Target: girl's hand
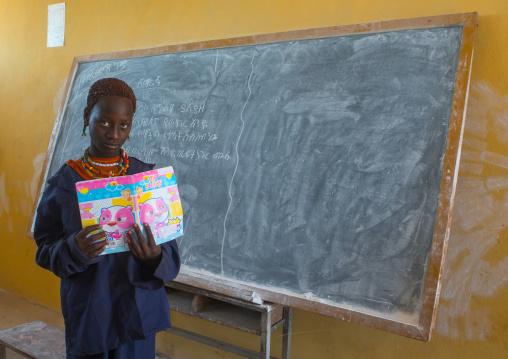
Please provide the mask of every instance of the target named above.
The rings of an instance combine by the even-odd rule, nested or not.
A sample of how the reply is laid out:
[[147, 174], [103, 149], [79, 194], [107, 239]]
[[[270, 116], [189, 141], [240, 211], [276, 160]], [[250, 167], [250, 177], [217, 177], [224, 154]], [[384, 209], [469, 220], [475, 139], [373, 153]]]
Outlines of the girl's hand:
[[127, 233], [129, 247], [135, 259], [142, 263], [154, 271], [160, 263], [162, 256], [161, 248], [160, 245], [156, 245], [151, 229], [147, 223], [144, 223], [144, 227], [148, 241], [144, 237], [140, 228], [137, 224], [133, 224], [133, 230], [135, 231], [136, 235], [139, 240], [139, 245], [134, 235], [133, 231], [129, 230]]
[[[91, 232], [102, 229], [102, 225], [97, 224], [97, 225], [88, 226], [84, 228], [79, 232], [75, 235], [75, 241], [80, 251], [86, 256], [90, 259], [96, 257], [105, 250], [107, 243], [105, 239], [107, 233], [104, 231], [88, 236]], [[92, 243], [92, 242], [100, 241], [96, 243]]]

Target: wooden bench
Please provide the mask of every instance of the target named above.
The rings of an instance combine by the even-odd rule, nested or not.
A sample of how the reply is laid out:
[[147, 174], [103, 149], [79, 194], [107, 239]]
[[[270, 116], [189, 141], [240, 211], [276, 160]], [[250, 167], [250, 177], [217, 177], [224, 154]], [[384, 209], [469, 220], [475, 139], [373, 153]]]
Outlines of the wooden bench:
[[45, 323], [40, 321], [34, 321], [28, 323], [4, 330], [0, 331], [0, 359], [6, 359], [6, 348], [7, 348], [28, 358], [39, 359], [66, 359], [64, 332]]
[[[66, 359], [64, 332], [45, 323], [40, 321], [34, 321], [28, 323], [4, 330], [0, 331], [0, 359], [6, 359], [6, 348], [7, 348], [27, 358], [40, 359]], [[170, 359], [161, 354], [156, 354], [156, 359]]]

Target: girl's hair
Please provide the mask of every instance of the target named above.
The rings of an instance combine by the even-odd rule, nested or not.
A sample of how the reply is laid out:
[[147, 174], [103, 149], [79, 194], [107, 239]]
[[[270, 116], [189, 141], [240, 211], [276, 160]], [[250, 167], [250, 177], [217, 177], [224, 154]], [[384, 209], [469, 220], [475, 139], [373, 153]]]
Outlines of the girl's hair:
[[133, 112], [137, 111], [136, 110], [136, 98], [132, 89], [124, 81], [114, 78], [105, 78], [95, 82], [91, 87], [88, 94], [87, 102], [87, 106], [89, 109], [91, 111], [95, 105], [102, 97], [111, 96], [116, 96], [128, 99], [132, 102], [133, 106]]

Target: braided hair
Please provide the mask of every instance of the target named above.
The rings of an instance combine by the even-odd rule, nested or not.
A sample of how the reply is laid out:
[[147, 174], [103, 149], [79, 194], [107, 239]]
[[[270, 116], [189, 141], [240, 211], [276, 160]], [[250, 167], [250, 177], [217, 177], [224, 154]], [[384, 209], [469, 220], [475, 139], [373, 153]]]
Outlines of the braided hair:
[[131, 101], [133, 105], [133, 112], [137, 111], [136, 110], [136, 98], [133, 91], [130, 86], [123, 81], [119, 79], [113, 78], [104, 78], [95, 82], [91, 87], [88, 94], [87, 101], [87, 107], [91, 113], [94, 106], [99, 102], [102, 97], [112, 96], [116, 96], [120, 97], [125, 98]]

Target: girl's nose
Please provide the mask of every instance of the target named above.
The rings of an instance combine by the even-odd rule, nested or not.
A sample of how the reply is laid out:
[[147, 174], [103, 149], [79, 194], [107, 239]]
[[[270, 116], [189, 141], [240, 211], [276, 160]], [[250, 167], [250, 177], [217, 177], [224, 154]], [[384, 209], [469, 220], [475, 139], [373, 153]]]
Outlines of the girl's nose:
[[118, 128], [114, 126], [108, 133], [108, 137], [112, 139], [117, 139], [118, 137], [119, 132]]

